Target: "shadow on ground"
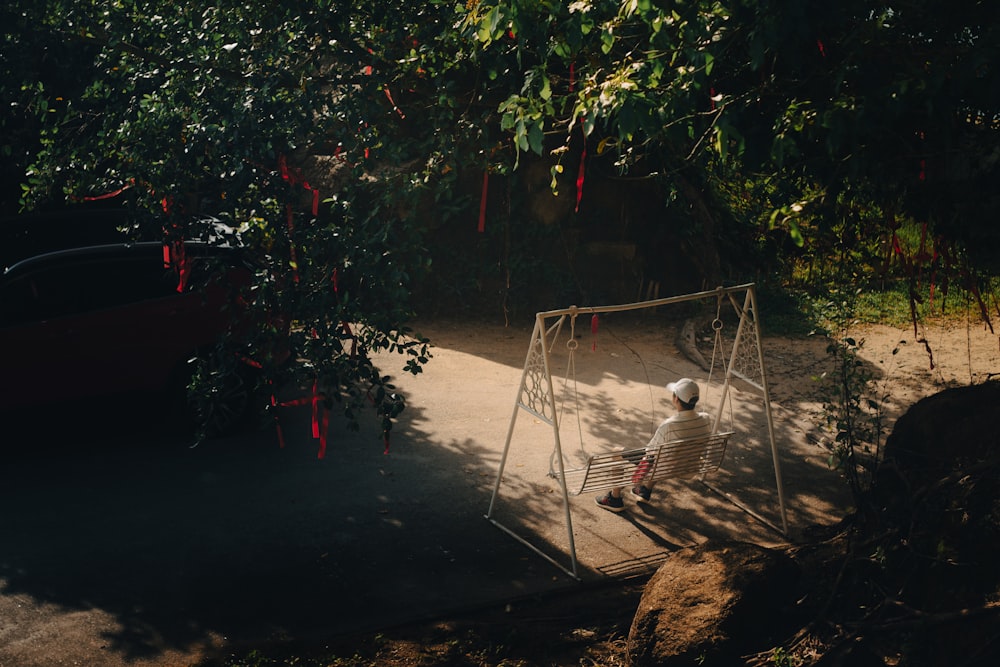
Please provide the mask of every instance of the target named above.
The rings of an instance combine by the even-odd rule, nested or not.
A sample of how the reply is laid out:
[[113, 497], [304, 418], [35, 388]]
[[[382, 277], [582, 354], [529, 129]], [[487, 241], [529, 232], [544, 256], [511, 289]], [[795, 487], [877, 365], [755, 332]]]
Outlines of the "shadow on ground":
[[[327, 457], [319, 461], [308, 409], [287, 409], [280, 414], [287, 446], [281, 448], [272, 424], [243, 436], [206, 442], [196, 448], [156, 416], [156, 404], [139, 399], [94, 406], [57, 406], [7, 417], [0, 481], [0, 666], [37, 667], [59, 660], [95, 665], [158, 667], [246, 645], [358, 633], [581, 585], [485, 521], [531, 331], [493, 326], [429, 331], [441, 343], [424, 375], [397, 381], [411, 404], [394, 429], [388, 456], [374, 420], [364, 421], [356, 433], [334, 418]], [[602, 581], [653, 566], [664, 553], [717, 536], [776, 537], [718, 498], [679, 481], [663, 507], [623, 518], [602, 513], [588, 497], [571, 501], [584, 581]], [[690, 365], [670, 351], [667, 328], [644, 328], [642, 345], [611, 320], [601, 329], [595, 366], [580, 371], [579, 412], [591, 446], [604, 446], [648, 431], [665, 412], [662, 384], [690, 371]], [[523, 417], [518, 426], [519, 441], [502, 484], [504, 509], [547, 550], [565, 557], [566, 535], [554, 480], [547, 476], [552, 432]], [[832, 518], [839, 508], [814, 481], [830, 472], [803, 443], [802, 426], [789, 413], [780, 417], [778, 442], [795, 441], [797, 448], [782, 453], [793, 530]], [[770, 452], [759, 445], [760, 410], [749, 405], [738, 418], [747, 430], [746, 444], [732, 450], [720, 483], [774, 516], [775, 498]], [[623, 408], [608, 417], [607, 399], [624, 400]]]

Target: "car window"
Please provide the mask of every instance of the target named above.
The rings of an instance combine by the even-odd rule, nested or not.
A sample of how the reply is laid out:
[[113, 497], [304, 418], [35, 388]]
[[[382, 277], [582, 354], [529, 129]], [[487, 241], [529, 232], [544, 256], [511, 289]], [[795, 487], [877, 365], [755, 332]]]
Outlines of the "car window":
[[6, 282], [0, 286], [0, 325], [9, 325], [32, 321], [37, 319], [38, 301], [37, 294], [33, 282], [25, 277], [21, 277]]
[[5, 283], [0, 294], [1, 313], [0, 322], [11, 324], [50, 319], [120, 306], [135, 302], [175, 295], [178, 282], [176, 272], [151, 257], [71, 257], [48, 263]]

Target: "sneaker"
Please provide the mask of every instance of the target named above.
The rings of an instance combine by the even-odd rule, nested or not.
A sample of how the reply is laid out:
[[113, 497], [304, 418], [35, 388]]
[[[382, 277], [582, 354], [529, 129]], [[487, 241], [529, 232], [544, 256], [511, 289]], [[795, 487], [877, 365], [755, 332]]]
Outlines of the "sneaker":
[[599, 497], [596, 500], [597, 505], [605, 509], [615, 513], [622, 512], [625, 508], [623, 499], [620, 497], [615, 497], [609, 491], [605, 496]]
[[643, 485], [636, 485], [631, 490], [631, 496], [638, 502], [645, 503], [649, 503], [651, 498], [651, 489]]

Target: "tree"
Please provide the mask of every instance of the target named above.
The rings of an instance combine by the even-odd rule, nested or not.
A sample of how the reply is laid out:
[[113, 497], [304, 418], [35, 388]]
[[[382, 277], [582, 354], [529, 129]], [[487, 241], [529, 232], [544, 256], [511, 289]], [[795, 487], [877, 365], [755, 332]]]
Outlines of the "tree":
[[[682, 237], [705, 283], [720, 283], [728, 272], [768, 272], [790, 249], [774, 239], [778, 229], [795, 243], [834, 246], [891, 236], [904, 219], [926, 224], [941, 248], [936, 261], [994, 269], [998, 236], [990, 223], [999, 203], [990, 186], [997, 177], [999, 89], [996, 65], [998, 7], [974, 0], [895, 3], [752, 0], [486, 0], [374, 3], [295, 0], [279, 4], [225, 0], [207, 8], [164, 0], [17, 0], [3, 8], [3, 150], [28, 173], [23, 202], [31, 208], [125, 189], [142, 233], [184, 238], [190, 218], [208, 213], [233, 223], [268, 262], [255, 289], [255, 304], [291, 314], [307, 370], [353, 413], [371, 391], [389, 426], [402, 403], [364, 353], [386, 348], [403, 352], [412, 373], [428, 358], [424, 342], [406, 337], [413, 280], [442, 274], [441, 257], [469, 272], [480, 270], [460, 245], [446, 255], [425, 240], [429, 231], [476, 212], [476, 184], [497, 176], [505, 178], [505, 230], [489, 244], [461, 236], [461, 243], [484, 246], [511, 274], [510, 248], [539, 232], [519, 207], [518, 191], [534, 185], [526, 161], [544, 164], [554, 186], [580, 186], [594, 164], [650, 185], [664, 212], [654, 217]], [[527, 258], [525, 273], [540, 269]]]
[[[35, 207], [124, 191], [137, 224], [131, 233], [161, 237], [172, 246], [195, 232], [190, 222], [207, 214], [232, 224], [263, 263], [249, 299], [256, 307], [292, 318], [295, 353], [302, 356], [301, 370], [327, 398], [340, 400], [349, 419], [370, 401], [382, 416], [386, 434], [404, 402], [368, 354], [385, 349], [403, 354], [406, 372], [417, 373], [429, 357], [426, 340], [409, 336], [408, 281], [423, 263], [419, 231], [400, 204], [419, 195], [406, 170], [374, 171], [375, 165], [414, 159], [408, 143], [393, 144], [393, 132], [373, 121], [394, 114], [391, 82], [402, 73], [383, 66], [399, 60], [415, 27], [425, 25], [423, 4], [412, 3], [396, 13], [381, 5], [324, 2], [262, 3], [222, 2], [208, 8], [175, 2], [50, 0], [9, 3], [4, 10], [5, 25], [3, 98], [9, 106], [4, 125], [22, 133], [4, 148], [26, 166], [25, 205]], [[302, 168], [303, 150], [319, 151], [340, 139], [329, 151], [343, 177], [339, 189], [323, 192], [309, 183]]]
[[581, 131], [600, 152], [613, 154], [620, 169], [655, 175], [693, 197], [698, 188], [683, 187], [690, 180], [708, 192], [712, 181], [732, 184], [734, 176], [785, 183], [772, 189], [771, 221], [788, 229], [798, 244], [803, 242], [801, 226], [811, 221], [828, 228], [844, 218], [846, 204], [857, 202], [884, 213], [880, 230], [892, 232], [904, 218], [931, 224], [934, 235], [964, 252], [973, 265], [995, 270], [999, 237], [987, 221], [995, 215], [998, 203], [988, 184], [996, 180], [1000, 104], [996, 52], [999, 9], [990, 3], [925, 1], [897, 3], [742, 0], [731, 2], [580, 1], [566, 4], [512, 0], [485, 0], [467, 3], [465, 33], [481, 45], [473, 54], [480, 59], [507, 57], [522, 73], [520, 85], [501, 105], [502, 124], [512, 132], [517, 151], [541, 153], [549, 148], [542, 139], [552, 133], [568, 138]]

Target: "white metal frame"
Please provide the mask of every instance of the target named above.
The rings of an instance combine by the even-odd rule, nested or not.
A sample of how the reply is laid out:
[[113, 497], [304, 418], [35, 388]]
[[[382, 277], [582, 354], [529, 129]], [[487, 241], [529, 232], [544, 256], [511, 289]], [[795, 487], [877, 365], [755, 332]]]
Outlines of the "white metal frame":
[[[719, 407], [716, 413], [713, 431], [717, 433], [733, 377], [737, 378], [757, 388], [763, 396], [781, 520], [780, 528], [703, 479], [705, 485], [775, 531], [787, 536], [788, 528], [780, 466], [775, 440], [773, 420], [760, 342], [760, 330], [754, 283], [730, 287], [720, 287], [714, 290], [635, 303], [596, 307], [576, 307], [536, 313], [534, 328], [489, 507], [485, 517], [496, 526], [574, 578], [579, 579], [578, 565], [566, 478], [550, 358], [550, 353], [567, 317], [574, 318], [580, 314], [597, 314], [635, 310], [709, 298], [728, 298], [740, 317], [732, 349], [728, 357]], [[553, 457], [558, 463], [557, 479], [560, 484], [568, 536], [570, 567], [566, 567], [493, 517], [502, 482], [518, 414], [522, 409], [553, 428], [555, 450]], [[742, 306], [736, 298], [741, 292], [744, 296]]]

